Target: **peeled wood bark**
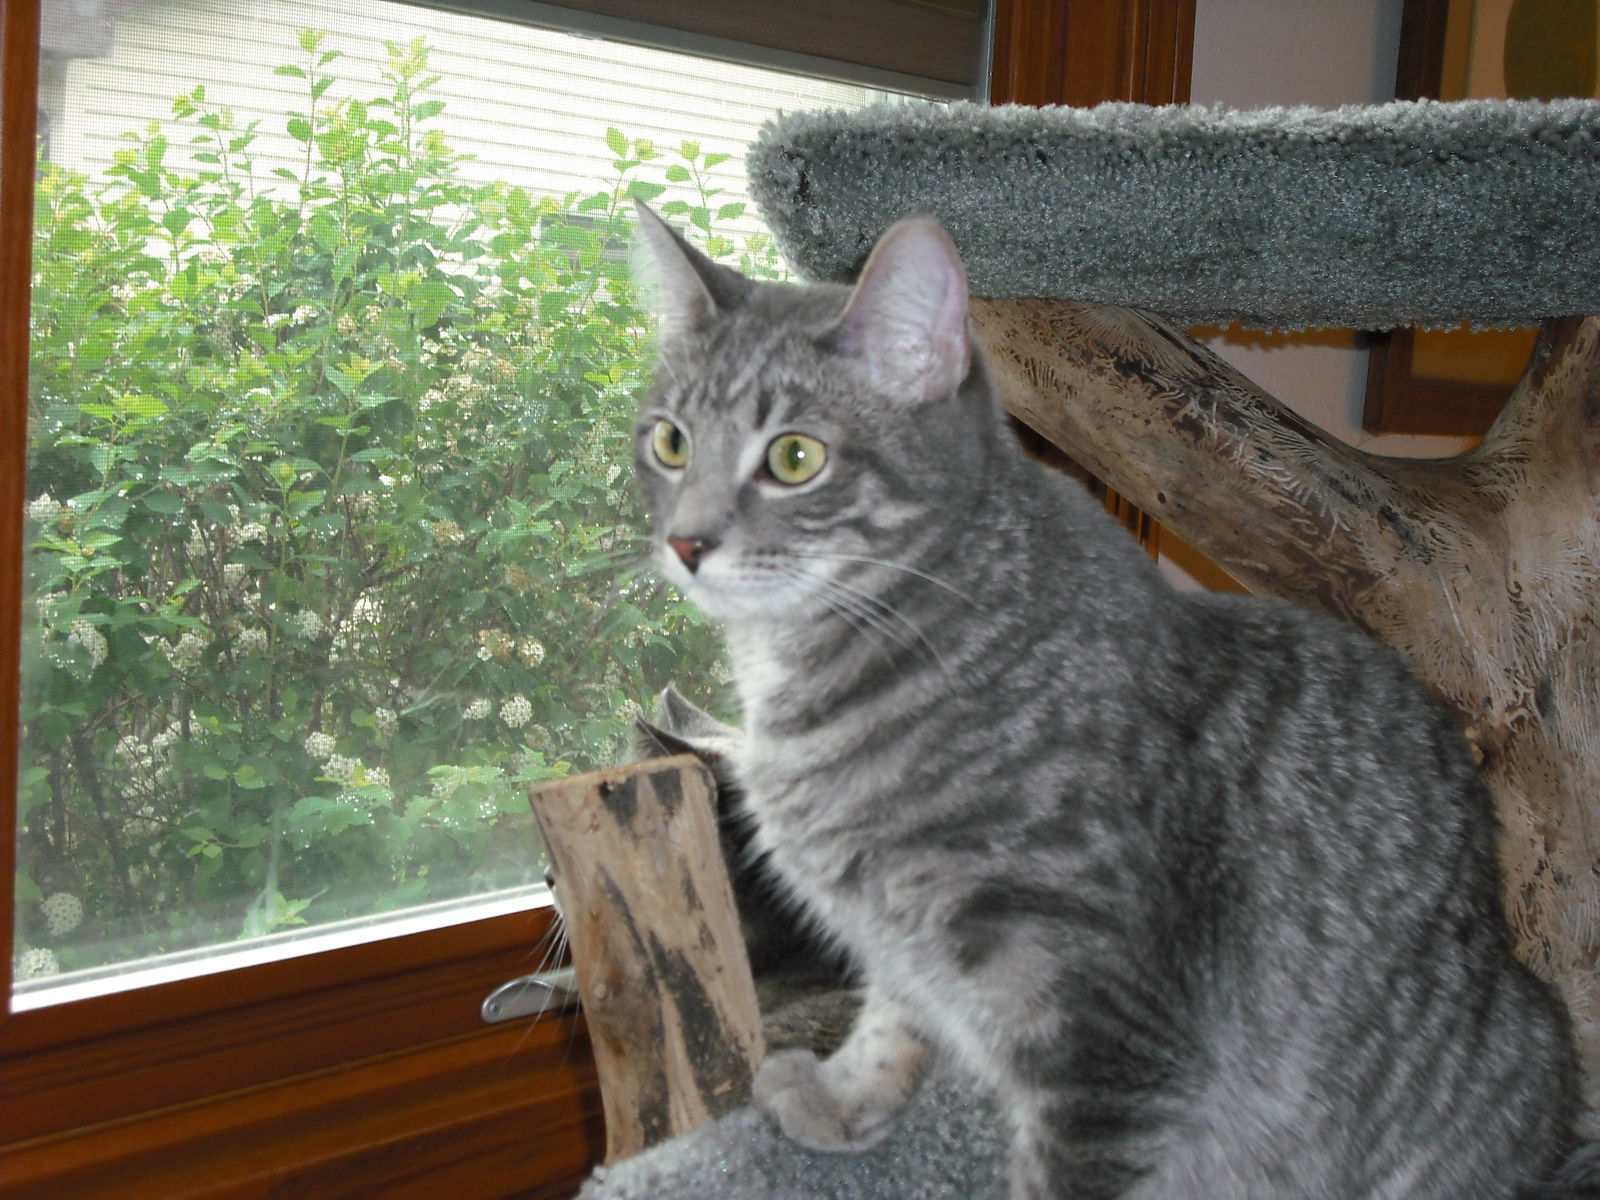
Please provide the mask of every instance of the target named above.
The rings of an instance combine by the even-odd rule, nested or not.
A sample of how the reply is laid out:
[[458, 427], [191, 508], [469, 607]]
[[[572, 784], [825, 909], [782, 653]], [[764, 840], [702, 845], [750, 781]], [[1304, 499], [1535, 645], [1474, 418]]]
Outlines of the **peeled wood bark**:
[[1470, 723], [1501, 813], [1505, 901], [1520, 956], [1564, 991], [1578, 1021], [1592, 1101], [1600, 1091], [1600, 703], [1600, 317], [1549, 322], [1523, 380], [1479, 449], [1451, 460], [1400, 460], [1364, 453], [1327, 435], [1266, 394], [1175, 326], [1147, 313], [1053, 301], [977, 301], [973, 311], [1007, 408], [1252, 588], [1310, 603], [1354, 622], [1397, 649]]
[[642, 763], [536, 786], [529, 795], [548, 850], [554, 888], [564, 917], [600, 1079], [606, 1124], [608, 1163], [626, 1157], [748, 1102], [752, 1075], [764, 1052], [757, 1001], [714, 816], [714, 782], [706, 767], [691, 755]]

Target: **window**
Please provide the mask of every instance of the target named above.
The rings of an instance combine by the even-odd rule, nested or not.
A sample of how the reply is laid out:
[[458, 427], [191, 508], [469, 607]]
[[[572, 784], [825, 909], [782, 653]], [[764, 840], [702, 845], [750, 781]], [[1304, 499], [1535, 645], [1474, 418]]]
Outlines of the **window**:
[[646, 323], [626, 276], [632, 198], [655, 202], [717, 256], [771, 276], [779, 260], [744, 197], [737, 153], [776, 107], [864, 104], [876, 94], [857, 87], [702, 59], [375, 0], [328, 5], [279, 0], [242, 7], [174, 0], [122, 10], [85, 32], [60, 4], [46, 7], [34, 269], [15, 968], [20, 1007], [220, 965], [257, 957], [374, 934], [391, 911], [442, 919], [539, 902], [543, 864], [525, 794], [531, 781], [620, 759], [640, 703], [672, 679], [710, 698], [718, 675], [715, 633], [637, 566], [639, 525], [626, 479], [632, 413], [647, 367]]

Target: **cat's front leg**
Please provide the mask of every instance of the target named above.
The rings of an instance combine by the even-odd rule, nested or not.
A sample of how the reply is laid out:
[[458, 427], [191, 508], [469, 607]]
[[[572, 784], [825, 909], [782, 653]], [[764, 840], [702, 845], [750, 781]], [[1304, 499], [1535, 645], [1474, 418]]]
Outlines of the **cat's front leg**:
[[881, 1140], [913, 1091], [927, 1047], [912, 1029], [908, 1010], [869, 985], [861, 1012], [847, 1040], [825, 1062], [806, 1050], [782, 1052], [763, 1061], [752, 1086], [757, 1107], [775, 1121], [788, 1137], [809, 1148], [830, 1153], [864, 1150]]

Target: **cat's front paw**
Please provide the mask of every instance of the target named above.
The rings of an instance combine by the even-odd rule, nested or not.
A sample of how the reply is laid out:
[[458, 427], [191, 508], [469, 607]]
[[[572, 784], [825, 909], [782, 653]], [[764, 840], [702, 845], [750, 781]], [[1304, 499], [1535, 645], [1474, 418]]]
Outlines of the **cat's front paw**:
[[810, 1149], [825, 1152], [855, 1152], [869, 1148], [886, 1136], [899, 1105], [896, 1098], [885, 1104], [848, 1087], [848, 1080], [840, 1079], [809, 1050], [793, 1050], [771, 1056], [760, 1065], [753, 1083], [753, 1098], [758, 1109], [774, 1120], [789, 1138]]

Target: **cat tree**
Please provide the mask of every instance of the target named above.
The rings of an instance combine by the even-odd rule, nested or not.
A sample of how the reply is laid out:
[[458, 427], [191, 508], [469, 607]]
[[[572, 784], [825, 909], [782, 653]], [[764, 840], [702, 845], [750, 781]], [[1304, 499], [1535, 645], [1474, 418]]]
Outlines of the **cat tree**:
[[[792, 116], [771, 124], [750, 155], [751, 188], [790, 262], [811, 278], [848, 279], [884, 228], [911, 210], [938, 216], [962, 251], [976, 297], [972, 310], [1008, 409], [1251, 587], [1328, 609], [1395, 646], [1460, 713], [1481, 753], [1504, 823], [1505, 900], [1522, 957], [1562, 989], [1574, 1011], [1590, 1084], [1600, 1073], [1600, 507], [1600, 301], [1600, 102], [1435, 102], [1237, 113], [1113, 104], [1091, 110], [912, 106]], [[1368, 455], [1329, 437], [1254, 386], [1181, 330], [1184, 323], [1237, 321], [1261, 328], [1455, 323], [1544, 325], [1530, 368], [1480, 448], [1453, 460], [1415, 462]], [[864, 1157], [808, 1155], [740, 1108], [591, 1182], [586, 1197], [700, 1196], [716, 1177], [718, 1195], [1002, 1196], [992, 1113], [953, 1082], [934, 1080], [887, 1144]], [[743, 989], [738, 961], [709, 973]]]

